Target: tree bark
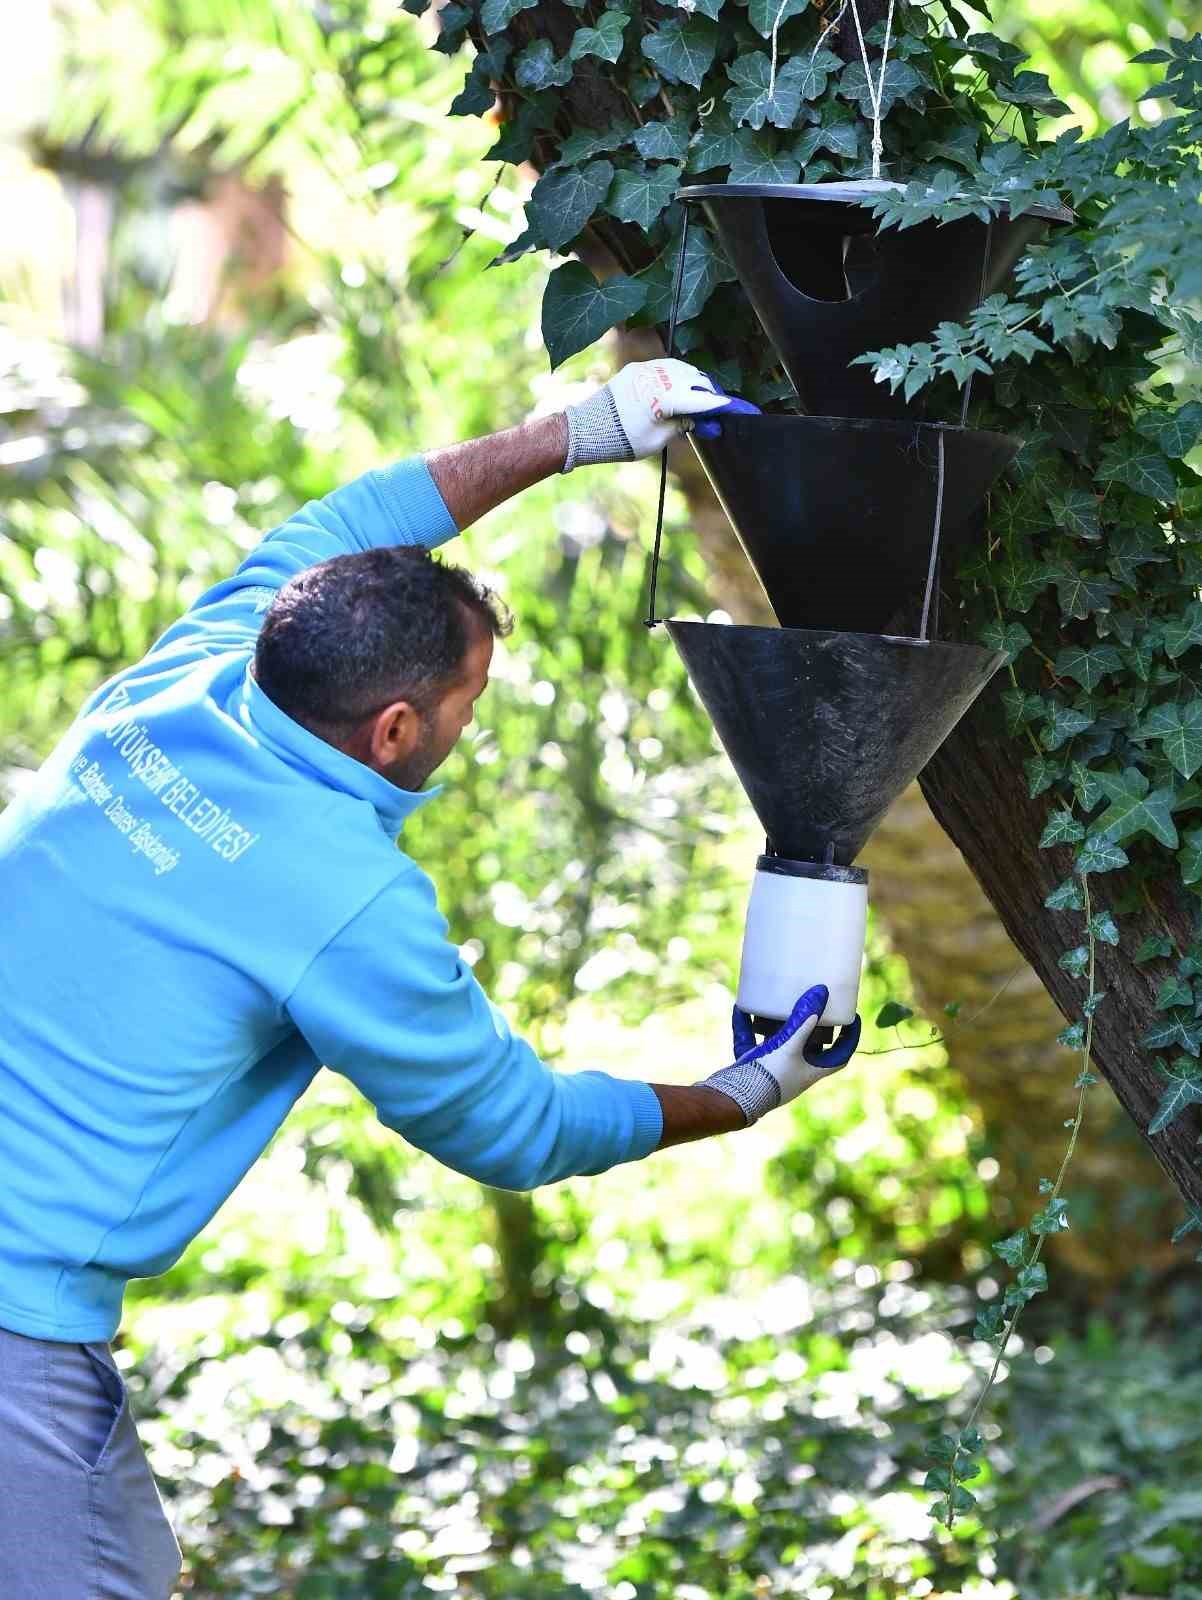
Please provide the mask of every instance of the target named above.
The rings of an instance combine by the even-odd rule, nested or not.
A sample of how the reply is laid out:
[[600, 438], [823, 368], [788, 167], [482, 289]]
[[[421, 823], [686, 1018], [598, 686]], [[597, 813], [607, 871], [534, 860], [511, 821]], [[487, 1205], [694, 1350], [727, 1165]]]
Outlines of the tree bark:
[[[1040, 849], [1038, 843], [1049, 809], [1044, 801], [1030, 799], [1014, 741], [996, 730], [1000, 717], [995, 686], [967, 716], [921, 774], [920, 784], [935, 816], [963, 854], [1013, 942], [1030, 963], [1061, 1012], [1070, 1019], [1079, 1016], [1086, 985], [1057, 966], [1063, 949], [1080, 941], [1080, 916], [1048, 911], [1042, 901], [1071, 872], [1071, 848]], [[1202, 1174], [1197, 1159], [1202, 1117], [1196, 1109], [1186, 1112], [1161, 1133], [1149, 1139], [1146, 1132], [1165, 1087], [1154, 1057], [1138, 1042], [1153, 1024], [1155, 991], [1164, 974], [1161, 962], [1136, 967], [1130, 953], [1146, 935], [1167, 933], [1182, 949], [1191, 942], [1197, 906], [1153, 883], [1144, 910], [1121, 916], [1122, 947], [1098, 944], [1096, 987], [1107, 994], [1095, 1017], [1093, 1059], [1163, 1169], [1188, 1204], [1202, 1205]], [[1094, 911], [1113, 907], [1133, 885], [1130, 871], [1091, 878]]]

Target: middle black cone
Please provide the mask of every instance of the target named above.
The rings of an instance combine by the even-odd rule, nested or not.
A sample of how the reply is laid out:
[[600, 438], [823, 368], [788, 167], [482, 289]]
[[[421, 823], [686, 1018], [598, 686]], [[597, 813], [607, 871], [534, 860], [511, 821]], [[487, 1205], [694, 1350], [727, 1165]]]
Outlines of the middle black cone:
[[718, 439], [689, 437], [782, 626], [873, 633], [917, 633], [928, 572], [938, 493], [938, 446], [942, 435], [944, 462], [940, 548], [951, 563], [974, 532], [988, 488], [1016, 455], [1022, 441], [1004, 434], [938, 425], [875, 419], [765, 415], [726, 419]]
[[776, 854], [795, 860], [851, 864], [891, 804], [923, 767], [1005, 660], [1004, 654], [973, 646], [842, 632], [768, 628], [670, 620], [665, 624]]

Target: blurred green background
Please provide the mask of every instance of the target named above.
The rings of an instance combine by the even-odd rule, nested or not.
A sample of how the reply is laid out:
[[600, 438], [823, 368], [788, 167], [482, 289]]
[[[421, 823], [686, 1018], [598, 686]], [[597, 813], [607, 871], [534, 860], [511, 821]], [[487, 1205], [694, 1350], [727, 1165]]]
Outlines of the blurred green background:
[[[758, 1129], [525, 1197], [485, 1193], [385, 1134], [347, 1083], [325, 1074], [239, 1192], [171, 1273], [134, 1289], [119, 1352], [187, 1556], [183, 1594], [379, 1600], [432, 1595], [668, 1600], [864, 1597], [1202, 1597], [1202, 1294], [1149, 1227], [1146, 1251], [1107, 1252], [1108, 1214], [1096, 1212], [1092, 1273], [1053, 1272], [1053, 1293], [1033, 1307], [984, 1431], [997, 1442], [978, 1517], [947, 1533], [929, 1522], [921, 1443], [965, 1410], [987, 1352], [968, 1339], [976, 1297], [991, 1294], [989, 1243], [1014, 1222], [992, 1130], [957, 1067], [956, 1037], [983, 1025], [952, 989], [938, 1022], [869, 1029], [856, 1067]], [[613, 351], [594, 349], [550, 377], [536, 328], [546, 261], [488, 265], [519, 232], [528, 175], [482, 161], [496, 129], [445, 114], [464, 70], [431, 49], [433, 26], [374, 0], [157, 0], [27, 3], [0, 66], [0, 784], [14, 794], [92, 686], [131, 657], [290, 508], [374, 463], [552, 410], [609, 372]], [[491, 992], [553, 1061], [684, 1083], [722, 1064], [755, 825], [666, 642], [639, 623], [655, 476], [635, 465], [558, 478], [484, 520], [463, 539], [461, 559], [499, 586], [519, 618], [472, 733], [447, 770], [448, 792], [406, 832], [406, 846], [433, 874], [464, 953]], [[998, 0], [993, 27], [1028, 50], [1090, 132], [1132, 113], [1153, 69], [1127, 66], [1132, 55], [1201, 21], [1184, 4]], [[711, 615], [721, 602], [693, 539], [687, 502], [669, 497], [667, 583], [677, 614]], [[875, 931], [861, 999], [866, 1018], [912, 999], [905, 965]], [[1159, 1180], [1118, 1147], [1100, 1152], [1135, 1201]]]

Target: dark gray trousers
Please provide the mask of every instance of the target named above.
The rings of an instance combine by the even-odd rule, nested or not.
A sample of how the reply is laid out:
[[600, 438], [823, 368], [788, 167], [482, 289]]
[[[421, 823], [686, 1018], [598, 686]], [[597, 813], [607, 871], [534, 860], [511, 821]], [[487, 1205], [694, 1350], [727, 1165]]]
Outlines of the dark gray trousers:
[[137, 1435], [125, 1385], [106, 1345], [69, 1343], [29, 1338], [0, 1329], [0, 1595], [5, 1600], [171, 1600], [180, 1568], [179, 1550]]

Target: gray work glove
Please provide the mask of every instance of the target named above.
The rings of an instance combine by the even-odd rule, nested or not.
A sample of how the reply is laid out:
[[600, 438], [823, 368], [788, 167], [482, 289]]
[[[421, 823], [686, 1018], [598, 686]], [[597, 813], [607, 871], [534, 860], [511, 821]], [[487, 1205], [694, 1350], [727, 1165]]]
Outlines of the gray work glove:
[[[626, 364], [605, 386], [580, 404], [566, 408], [569, 442], [563, 472], [594, 463], [628, 461], [656, 455], [695, 418], [739, 414], [759, 414], [756, 406], [727, 394], [704, 372], [676, 358]], [[697, 424], [698, 432], [707, 437], [720, 426], [715, 422]]]
[[736, 1061], [701, 1081], [700, 1085], [717, 1089], [736, 1101], [750, 1125], [771, 1110], [790, 1102], [818, 1082], [829, 1077], [846, 1065], [860, 1042], [861, 1018], [841, 1029], [838, 1038], [825, 1049], [808, 1043], [830, 998], [826, 985], [815, 985], [801, 996], [784, 1025], [761, 1043], [757, 1042], [748, 1014], [734, 1006], [732, 1024]]

